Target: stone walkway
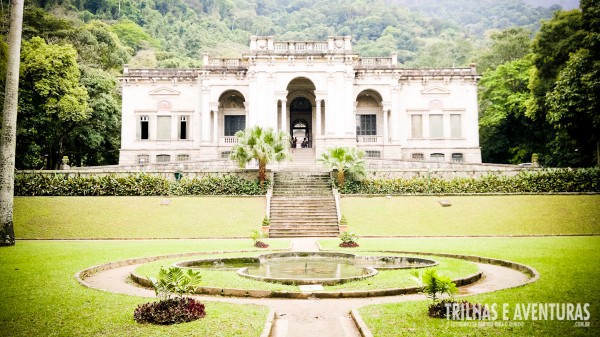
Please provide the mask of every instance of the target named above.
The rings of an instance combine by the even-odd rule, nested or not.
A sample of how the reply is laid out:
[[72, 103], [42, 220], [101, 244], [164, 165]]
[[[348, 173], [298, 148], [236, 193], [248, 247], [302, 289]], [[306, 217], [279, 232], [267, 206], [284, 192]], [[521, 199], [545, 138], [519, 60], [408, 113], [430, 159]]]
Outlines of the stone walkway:
[[[276, 317], [272, 337], [312, 336], [327, 337], [348, 337], [361, 336], [349, 313], [351, 309], [355, 309], [366, 305], [421, 300], [426, 298], [421, 294], [410, 295], [382, 297], [335, 299], [282, 299], [260, 298], [245, 298], [202, 296], [193, 296], [202, 301], [215, 301], [242, 304], [254, 304], [265, 305], [275, 311]], [[460, 295], [467, 295], [483, 293], [517, 286], [526, 283], [529, 277], [519, 272], [509, 268], [493, 265], [477, 263], [478, 268], [484, 273], [484, 278], [476, 283], [460, 288]], [[89, 287], [111, 292], [144, 297], [155, 297], [154, 292], [126, 281], [130, 273], [140, 265], [130, 265], [99, 272], [84, 280]], [[292, 239], [292, 250], [297, 251], [318, 251], [315, 238]]]

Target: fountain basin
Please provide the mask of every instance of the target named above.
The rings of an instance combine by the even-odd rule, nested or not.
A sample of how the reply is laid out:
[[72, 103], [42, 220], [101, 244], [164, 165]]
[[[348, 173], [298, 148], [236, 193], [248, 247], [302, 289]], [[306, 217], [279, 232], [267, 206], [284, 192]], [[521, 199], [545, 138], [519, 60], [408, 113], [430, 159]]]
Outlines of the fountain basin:
[[377, 269], [397, 269], [430, 267], [439, 264], [436, 261], [418, 258], [389, 256], [359, 256], [352, 254], [332, 252], [284, 252], [280, 253], [263, 254], [255, 258], [237, 258], [207, 259], [179, 262], [174, 265], [180, 267], [219, 270], [236, 270], [240, 276], [267, 282], [273, 282], [285, 284], [304, 285], [313, 284], [332, 285], [372, 277], [378, 273]]

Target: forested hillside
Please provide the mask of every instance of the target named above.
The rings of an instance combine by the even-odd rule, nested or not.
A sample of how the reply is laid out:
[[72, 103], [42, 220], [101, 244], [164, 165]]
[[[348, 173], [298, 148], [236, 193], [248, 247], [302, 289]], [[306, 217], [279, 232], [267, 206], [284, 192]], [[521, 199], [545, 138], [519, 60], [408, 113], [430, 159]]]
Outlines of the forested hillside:
[[[355, 51], [365, 56], [385, 56], [397, 51], [399, 64], [405, 67], [433, 67], [464, 66], [475, 60], [481, 72], [494, 70], [503, 63], [520, 59], [531, 52], [531, 39], [540, 26], [540, 19], [550, 19], [558, 6], [533, 6], [537, 0], [442, 0], [428, 1], [406, 0], [124, 0], [26, 0], [24, 22], [19, 119], [17, 168], [57, 168], [63, 155], [68, 155], [74, 165], [116, 164], [119, 146], [120, 96], [116, 78], [126, 62], [132, 67], [201, 67], [201, 53], [230, 57], [237, 56], [246, 50], [250, 35], [273, 35], [280, 39], [310, 40], [323, 39], [330, 35], [352, 35]], [[0, 0], [0, 32], [4, 38], [0, 44], [0, 53], [5, 56], [8, 25], [8, 0]], [[534, 149], [518, 150], [519, 156], [498, 155], [483, 148], [487, 161], [513, 162], [525, 159]], [[482, 144], [487, 144], [487, 132], [482, 131]], [[510, 29], [515, 26], [523, 28], [513, 35]], [[556, 0], [570, 5], [573, 0]], [[2, 72], [0, 84], [2, 93], [4, 76]], [[482, 101], [483, 113], [488, 103]], [[4, 60], [0, 65], [0, 71], [4, 70]], [[554, 129], [545, 123], [551, 134]]]

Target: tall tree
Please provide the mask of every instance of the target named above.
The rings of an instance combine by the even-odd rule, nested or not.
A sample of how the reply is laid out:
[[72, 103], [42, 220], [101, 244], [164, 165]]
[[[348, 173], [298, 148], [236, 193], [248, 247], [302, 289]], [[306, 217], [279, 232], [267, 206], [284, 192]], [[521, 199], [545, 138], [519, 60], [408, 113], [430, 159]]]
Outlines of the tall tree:
[[553, 89], [547, 93], [547, 101], [548, 107], [547, 120], [557, 129], [565, 133], [575, 142], [581, 157], [579, 165], [589, 165], [593, 163], [600, 167], [600, 53], [598, 49], [600, 45], [600, 5], [597, 1], [581, 0], [583, 27], [586, 33], [582, 47], [575, 52], [570, 54], [569, 58], [564, 67], [558, 74]]
[[18, 97], [21, 38], [24, 0], [13, 0], [11, 4], [11, 11], [9, 41], [9, 54], [7, 68], [2, 124], [2, 129], [0, 135], [0, 246], [11, 246], [15, 245], [15, 238], [13, 222], [14, 178], [17, 120]]
[[21, 158], [18, 167], [27, 168], [38, 168], [43, 162], [44, 155], [47, 155], [46, 168], [51, 169], [58, 169], [63, 153], [63, 145], [65, 141], [79, 124], [90, 117], [91, 111], [88, 105], [88, 93], [86, 89], [80, 82], [80, 72], [76, 60], [77, 54], [73, 46], [48, 44], [39, 37], [35, 37], [23, 43], [21, 70], [21, 76], [19, 134], [17, 145]]
[[285, 160], [288, 156], [288, 149], [290, 145], [289, 137], [287, 133], [274, 131], [273, 128], [264, 129], [258, 125], [243, 131], [238, 131], [235, 135], [238, 139], [238, 144], [232, 147], [231, 152], [231, 159], [237, 162], [240, 167], [245, 167], [247, 163], [255, 159], [257, 160], [259, 169], [259, 180], [262, 189], [266, 178], [266, 165], [275, 161], [279, 162]]

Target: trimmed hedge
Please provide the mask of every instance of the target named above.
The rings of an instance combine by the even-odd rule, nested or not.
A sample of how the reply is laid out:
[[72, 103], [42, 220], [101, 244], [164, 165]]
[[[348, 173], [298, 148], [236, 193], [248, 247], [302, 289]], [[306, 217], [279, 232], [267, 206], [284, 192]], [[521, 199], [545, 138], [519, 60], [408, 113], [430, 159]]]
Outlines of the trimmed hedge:
[[98, 176], [68, 176], [64, 174], [15, 174], [15, 196], [163, 196], [172, 195], [176, 196], [199, 195], [261, 195], [266, 192], [261, 190], [258, 180], [252, 181], [236, 176], [226, 176], [220, 177], [212, 176], [190, 179], [184, 178], [177, 182], [164, 178], [141, 173], [118, 177], [114, 175]]
[[538, 193], [561, 192], [600, 192], [600, 168], [590, 168], [588, 169], [557, 169], [534, 171], [524, 171], [515, 176], [488, 175], [480, 178], [455, 178], [450, 180], [438, 178], [421, 177], [409, 179], [368, 179], [360, 181], [347, 181], [344, 187], [340, 189], [340, 193], [345, 194], [458, 194], [481, 193]]

